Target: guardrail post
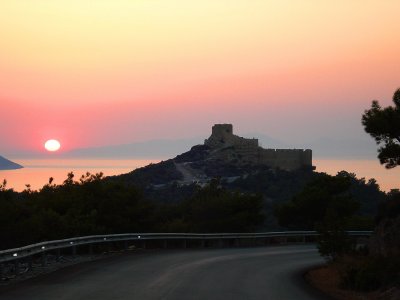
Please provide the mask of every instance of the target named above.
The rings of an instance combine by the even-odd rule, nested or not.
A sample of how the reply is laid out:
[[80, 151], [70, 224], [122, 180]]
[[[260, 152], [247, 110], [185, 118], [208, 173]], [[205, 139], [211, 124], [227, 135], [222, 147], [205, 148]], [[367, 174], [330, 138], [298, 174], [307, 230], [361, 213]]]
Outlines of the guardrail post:
[[93, 254], [93, 244], [90, 244], [89, 247], [88, 251], [90, 256], [91, 255]]
[[56, 260], [59, 261], [60, 259], [61, 254], [61, 250], [59, 247], [56, 251]]
[[219, 239], [218, 240], [218, 248], [223, 248], [224, 246], [224, 242], [222, 238], [221, 238]]
[[187, 242], [185, 238], [183, 241], [183, 245], [182, 243], [184, 249], [188, 248], [187, 247]]
[[235, 247], [239, 247], [240, 245], [240, 239], [239, 238], [235, 238], [234, 241], [234, 245]]
[[205, 239], [201, 239], [200, 246], [201, 248], [205, 248]]
[[0, 279], [2, 279], [4, 274], [5, 274], [5, 268], [3, 263], [1, 263], [0, 266]]
[[169, 248], [168, 247], [167, 239], [164, 239], [163, 242], [163, 248], [165, 249]]
[[123, 245], [125, 251], [126, 250], [129, 248], [128, 241], [124, 241], [124, 247]]
[[76, 256], [77, 252], [77, 250], [76, 246], [72, 246], [72, 255], [75, 256]]

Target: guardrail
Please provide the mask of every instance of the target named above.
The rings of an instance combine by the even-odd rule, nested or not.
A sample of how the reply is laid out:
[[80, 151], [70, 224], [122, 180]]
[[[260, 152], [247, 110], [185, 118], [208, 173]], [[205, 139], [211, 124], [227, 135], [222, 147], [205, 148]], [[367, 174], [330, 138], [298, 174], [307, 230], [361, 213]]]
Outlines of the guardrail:
[[[186, 248], [186, 242], [193, 240], [200, 240], [200, 246], [204, 247], [206, 241], [219, 241], [219, 246], [223, 246], [224, 241], [233, 241], [233, 245], [238, 246], [241, 240], [263, 241], [267, 245], [268, 239], [277, 238], [281, 238], [283, 243], [287, 242], [287, 238], [297, 238], [302, 242], [306, 242], [307, 238], [319, 236], [316, 231], [286, 231], [284, 232], [248, 233], [228, 233], [206, 234], [178, 233], [135, 233], [121, 234], [99, 235], [88, 236], [43, 242], [22, 247], [0, 251], [0, 264], [9, 262], [22, 260], [36, 255], [43, 254], [56, 250], [71, 248], [73, 254], [76, 254], [77, 247], [85, 245], [91, 246], [96, 244], [118, 242], [141, 241], [143, 247], [145, 247], [145, 241], [162, 241], [165, 249], [167, 246], [167, 242], [171, 240], [179, 241], [183, 241], [183, 247]], [[371, 235], [372, 231], [348, 231], [349, 236], [359, 237], [367, 237]]]

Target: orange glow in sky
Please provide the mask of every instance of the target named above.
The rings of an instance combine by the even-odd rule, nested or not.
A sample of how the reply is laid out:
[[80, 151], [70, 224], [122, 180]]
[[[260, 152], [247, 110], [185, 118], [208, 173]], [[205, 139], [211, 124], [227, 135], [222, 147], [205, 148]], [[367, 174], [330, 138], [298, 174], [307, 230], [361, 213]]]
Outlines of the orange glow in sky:
[[243, 131], [256, 131], [287, 140], [299, 141], [319, 137], [344, 135], [349, 138], [363, 135], [359, 117], [374, 98], [388, 106], [393, 91], [400, 86], [400, 24], [399, 19], [400, 1], [356, 0], [321, 1], [313, 0], [250, 1], [246, 0], [204, 0], [200, 1], [170, 0], [34, 0], [3, 0], [0, 4], [0, 97], [1, 139], [0, 152], [11, 152], [17, 149], [40, 151], [44, 142], [52, 136], [62, 140], [65, 150], [83, 147], [123, 143], [156, 138], [177, 138], [208, 134], [212, 123], [230, 122]]

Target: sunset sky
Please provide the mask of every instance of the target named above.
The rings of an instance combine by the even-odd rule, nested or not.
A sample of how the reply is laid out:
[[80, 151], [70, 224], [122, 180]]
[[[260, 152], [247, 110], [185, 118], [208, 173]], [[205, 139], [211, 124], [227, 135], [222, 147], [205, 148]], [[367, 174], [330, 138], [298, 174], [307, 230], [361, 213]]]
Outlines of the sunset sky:
[[204, 0], [200, 1], [174, 0], [64, 0], [1, 0], [0, 5], [0, 154], [6, 155], [22, 151], [41, 152], [46, 140], [53, 138], [61, 142], [64, 151], [79, 148], [130, 143], [161, 138], [175, 139], [209, 135], [213, 123], [233, 123], [238, 133], [258, 132], [295, 145], [318, 138], [349, 139], [370, 139], [363, 131], [360, 120], [363, 112], [375, 98], [385, 106], [390, 105], [393, 92], [400, 87], [400, 1], [339, 0], [335, 1], [307, 0], [241, 0]]

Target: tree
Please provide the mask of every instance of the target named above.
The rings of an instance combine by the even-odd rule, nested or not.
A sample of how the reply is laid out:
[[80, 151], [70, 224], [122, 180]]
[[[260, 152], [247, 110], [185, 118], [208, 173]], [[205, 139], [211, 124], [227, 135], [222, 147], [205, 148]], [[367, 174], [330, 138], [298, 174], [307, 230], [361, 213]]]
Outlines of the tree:
[[276, 208], [276, 213], [280, 225], [292, 229], [315, 230], [319, 233], [318, 244], [318, 248], [321, 255], [329, 259], [333, 260], [352, 249], [352, 242], [346, 232], [355, 214], [359, 208], [359, 203], [352, 196], [350, 192], [351, 182], [356, 175], [342, 171], [333, 177], [326, 174], [322, 174], [313, 181], [307, 184], [302, 191], [294, 196], [292, 200]]
[[315, 230], [320, 223], [324, 222], [328, 213], [334, 212], [343, 219], [352, 216], [359, 209], [359, 203], [350, 195], [351, 179], [351, 174], [345, 176], [342, 172], [334, 177], [326, 174], [321, 174], [314, 180], [310, 182], [304, 187], [302, 191], [297, 194], [288, 202], [276, 207], [276, 214], [280, 225], [295, 230]]
[[378, 157], [381, 164], [385, 165], [385, 167], [389, 169], [400, 165], [400, 88], [395, 91], [392, 99], [395, 105], [395, 106], [389, 106], [385, 108], [382, 108], [377, 100], [373, 101], [370, 109], [366, 110], [365, 111], [362, 117], [362, 123], [366, 132], [371, 135], [379, 146], [378, 153]]
[[244, 194], [237, 192], [231, 192], [219, 186], [219, 180], [212, 180], [210, 184], [198, 190], [193, 196], [182, 203], [182, 211], [183, 221], [189, 226], [189, 230], [195, 232], [244, 232], [255, 231], [257, 227], [263, 223], [264, 219], [262, 212], [263, 204], [261, 196], [257, 195]]

